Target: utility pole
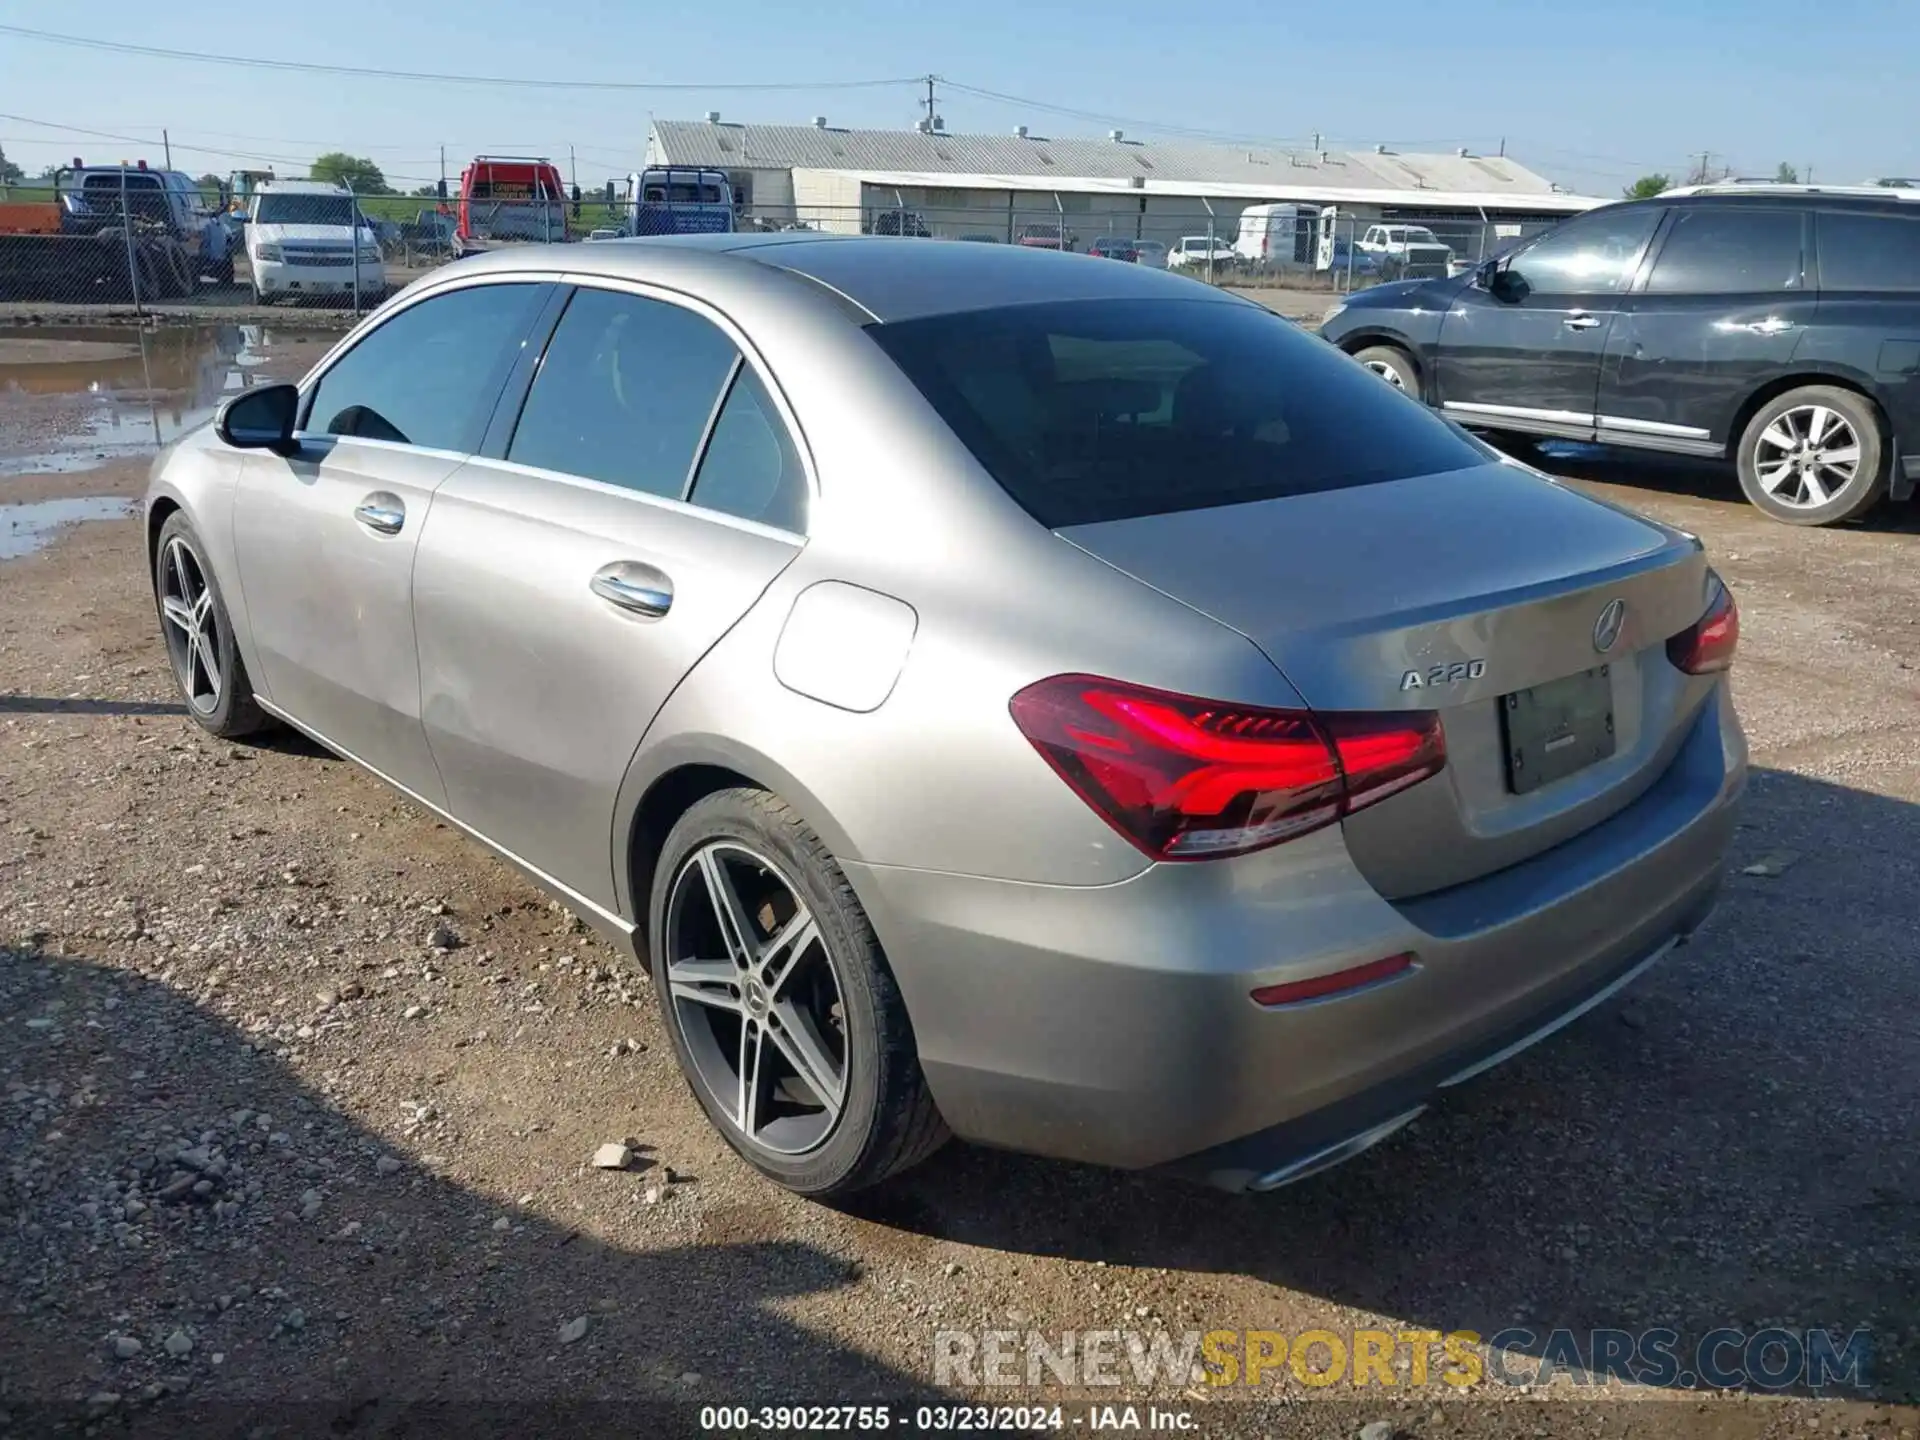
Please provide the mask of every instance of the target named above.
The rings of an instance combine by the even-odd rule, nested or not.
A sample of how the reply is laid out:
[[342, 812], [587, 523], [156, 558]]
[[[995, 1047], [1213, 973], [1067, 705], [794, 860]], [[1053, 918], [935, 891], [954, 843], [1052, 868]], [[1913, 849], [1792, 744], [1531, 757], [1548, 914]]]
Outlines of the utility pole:
[[439, 197], [444, 200], [446, 193], [446, 173], [445, 146], [443, 142], [439, 147]]
[[936, 104], [935, 84], [937, 77], [930, 73], [926, 78], [927, 91], [926, 104], [926, 117], [930, 129], [935, 118]]
[[1701, 184], [1710, 183], [1712, 178], [1709, 166], [1711, 151], [1695, 152], [1698, 163], [1689, 179], [1688, 184]]
[[165, 169], [172, 171], [170, 145], [170, 140], [167, 129], [163, 128], [163, 149], [165, 157]]

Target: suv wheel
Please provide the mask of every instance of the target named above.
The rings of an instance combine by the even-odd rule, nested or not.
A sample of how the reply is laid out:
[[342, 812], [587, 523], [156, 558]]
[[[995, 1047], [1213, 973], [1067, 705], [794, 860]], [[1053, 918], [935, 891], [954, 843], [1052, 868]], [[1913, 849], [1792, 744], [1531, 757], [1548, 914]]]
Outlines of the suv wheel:
[[1822, 526], [1857, 518], [1875, 505], [1887, 494], [1889, 455], [1879, 414], [1871, 403], [1852, 391], [1830, 386], [1807, 386], [1780, 395], [1756, 412], [1740, 439], [1737, 460], [1740, 482], [1748, 499], [1769, 516], [1791, 525]]
[[1411, 356], [1396, 346], [1379, 345], [1364, 348], [1355, 353], [1354, 358], [1367, 369], [1395, 388], [1402, 390], [1417, 398], [1422, 394], [1419, 375]]

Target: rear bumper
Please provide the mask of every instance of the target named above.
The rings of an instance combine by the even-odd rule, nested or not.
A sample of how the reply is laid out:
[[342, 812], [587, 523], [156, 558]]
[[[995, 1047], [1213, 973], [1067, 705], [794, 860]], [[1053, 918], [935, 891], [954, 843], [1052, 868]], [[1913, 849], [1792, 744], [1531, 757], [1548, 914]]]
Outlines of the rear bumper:
[[[962, 1138], [1033, 1153], [1127, 1168], [1163, 1168], [1244, 1189], [1365, 1134], [1412, 1112], [1453, 1078], [1542, 1034], [1697, 927], [1713, 906], [1746, 770], [1745, 746], [1724, 683], [1714, 689], [1668, 772], [1634, 804], [1568, 843], [1482, 880], [1397, 905], [1382, 899], [1355, 870], [1337, 829], [1229, 862], [1155, 868], [1108, 887], [1042, 886], [854, 864], [844, 867], [872, 917], [902, 987], [929, 1083], [948, 1123]], [[1417, 969], [1366, 989], [1278, 1010], [1256, 1006], [1249, 991], [1413, 951]]]

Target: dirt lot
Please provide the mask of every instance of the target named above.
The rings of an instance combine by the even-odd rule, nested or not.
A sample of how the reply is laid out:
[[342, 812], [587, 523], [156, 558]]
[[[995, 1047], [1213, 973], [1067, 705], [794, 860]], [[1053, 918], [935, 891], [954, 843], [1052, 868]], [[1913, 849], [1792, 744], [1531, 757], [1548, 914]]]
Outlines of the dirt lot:
[[[1702, 533], [1739, 594], [1746, 629], [1736, 687], [1757, 770], [1717, 922], [1630, 991], [1343, 1169], [1264, 1199], [1238, 1198], [953, 1146], [905, 1180], [845, 1211], [800, 1201], [755, 1178], [710, 1132], [676, 1072], [646, 981], [477, 847], [305, 742], [217, 743], [186, 721], [165, 666], [133, 519], [78, 524], [37, 554], [0, 563], [0, 947], [0, 1407], [25, 1434], [99, 1418], [107, 1433], [681, 1433], [699, 1428], [698, 1404], [927, 1399], [936, 1328], [1143, 1329], [1649, 1329], [1872, 1328], [1871, 1389], [1843, 1403], [1694, 1390], [1610, 1400], [1582, 1387], [1426, 1387], [1154, 1391], [1206, 1435], [1914, 1435], [1920, 1378], [1920, 760], [1911, 741], [1920, 689], [1920, 508], [1839, 532], [1799, 532], [1757, 518], [1715, 469], [1563, 456], [1553, 464], [1577, 483]], [[137, 494], [143, 462], [0, 481], [0, 502]], [[633, 1146], [633, 1169], [591, 1168], [607, 1141]]]

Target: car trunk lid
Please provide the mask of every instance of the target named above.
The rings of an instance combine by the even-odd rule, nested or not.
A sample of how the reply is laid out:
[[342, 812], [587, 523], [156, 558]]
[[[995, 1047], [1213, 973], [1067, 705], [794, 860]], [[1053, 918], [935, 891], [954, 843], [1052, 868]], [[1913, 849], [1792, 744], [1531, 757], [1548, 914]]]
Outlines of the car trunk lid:
[[[1506, 462], [1461, 471], [1251, 503], [1064, 528], [1062, 538], [1244, 635], [1264, 651], [1314, 710], [1435, 710], [1443, 717], [1449, 760], [1445, 772], [1346, 821], [1348, 847], [1368, 879], [1390, 899], [1428, 893], [1509, 866], [1599, 823], [1641, 794], [1672, 758], [1702, 690], [1665, 660], [1664, 641], [1698, 619], [1705, 602], [1706, 562], [1697, 541]], [[1618, 600], [1619, 622], [1610, 644], [1602, 618]]]

